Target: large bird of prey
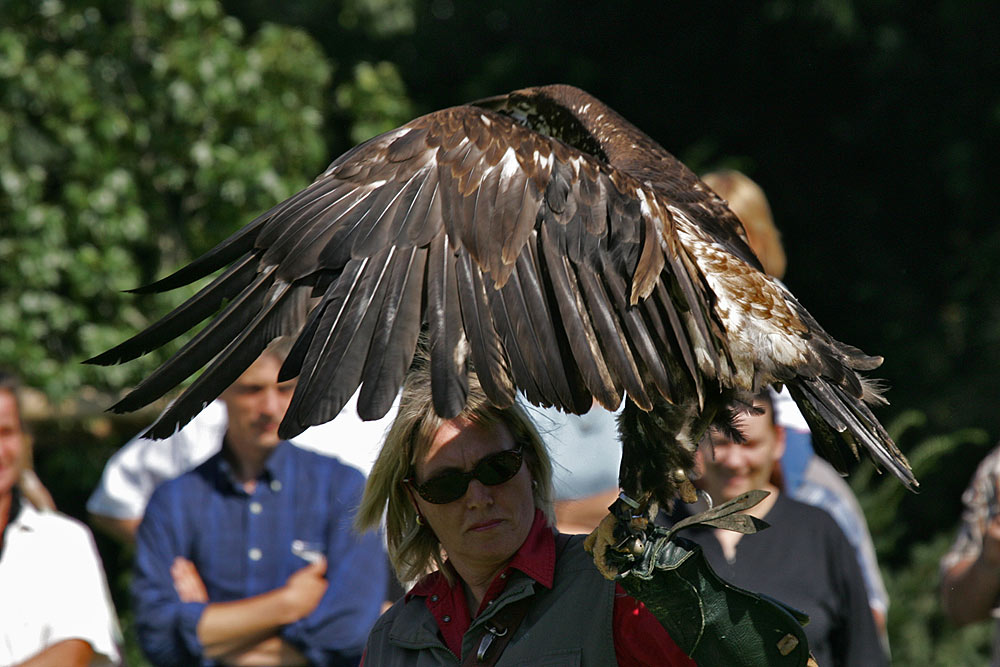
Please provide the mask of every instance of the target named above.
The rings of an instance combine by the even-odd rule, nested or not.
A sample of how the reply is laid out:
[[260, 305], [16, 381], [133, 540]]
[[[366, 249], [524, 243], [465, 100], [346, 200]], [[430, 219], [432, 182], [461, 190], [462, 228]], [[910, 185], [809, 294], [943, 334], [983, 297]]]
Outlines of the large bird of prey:
[[151, 428], [152, 437], [163, 437], [195, 415], [243, 372], [275, 336], [297, 337], [280, 376], [299, 380], [279, 433], [286, 438], [334, 418], [359, 386], [358, 412], [364, 420], [384, 416], [398, 393], [420, 337], [429, 347], [435, 411], [447, 419], [464, 407], [471, 363], [492, 403], [509, 406], [519, 390], [532, 403], [583, 414], [596, 401], [613, 410], [627, 397], [621, 421], [623, 454], [619, 478], [624, 494], [641, 507], [693, 493], [687, 477], [697, 443], [709, 424], [728, 420], [731, 402], [745, 402], [764, 385], [786, 385], [811, 426], [818, 451], [843, 471], [849, 453], [864, 451], [910, 486], [916, 485], [908, 464], [868, 406], [883, 402], [875, 384], [859, 376], [882, 362], [830, 337], [781, 283], [765, 275], [748, 246], [741, 225], [726, 204], [677, 159], [603, 103], [575, 87], [556, 85], [527, 89], [431, 113], [359, 145], [335, 160], [309, 187], [266, 212], [198, 260], [138, 292], [170, 290], [227, 267], [209, 286], [141, 333], [90, 361], [107, 365], [135, 358], [182, 334], [216, 312], [216, 316], [173, 357], [112, 408], [130, 412], [162, 396], [203, 367], [208, 366]]

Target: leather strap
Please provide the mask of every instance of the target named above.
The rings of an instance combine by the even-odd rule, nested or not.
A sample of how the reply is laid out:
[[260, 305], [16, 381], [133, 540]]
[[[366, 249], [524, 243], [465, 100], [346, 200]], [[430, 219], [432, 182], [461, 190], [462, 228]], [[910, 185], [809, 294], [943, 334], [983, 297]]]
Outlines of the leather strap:
[[477, 652], [467, 654], [461, 667], [491, 667], [496, 664], [505, 648], [527, 613], [533, 596], [529, 596], [509, 604], [495, 614], [486, 624], [486, 630], [479, 644]]
[[[535, 596], [530, 595], [507, 605], [496, 613], [486, 624], [486, 630], [475, 653], [469, 652], [462, 663], [462, 667], [493, 667], [497, 662], [526, 615]], [[557, 564], [570, 539], [569, 535], [558, 533], [554, 536], [556, 540], [556, 560]]]

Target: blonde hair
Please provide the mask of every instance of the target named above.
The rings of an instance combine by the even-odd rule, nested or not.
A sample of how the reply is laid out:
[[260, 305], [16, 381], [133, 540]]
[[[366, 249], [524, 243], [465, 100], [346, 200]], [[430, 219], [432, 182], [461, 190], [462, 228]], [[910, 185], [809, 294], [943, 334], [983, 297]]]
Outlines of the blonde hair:
[[767, 198], [759, 185], [741, 172], [733, 170], [722, 170], [702, 175], [702, 180], [727, 202], [729, 207], [738, 217], [747, 233], [749, 244], [768, 274], [780, 279], [784, 276], [787, 263], [779, 232], [775, 225]]
[[[400, 582], [412, 582], [436, 567], [450, 577], [444, 566], [444, 555], [439, 541], [429, 526], [417, 524], [417, 512], [402, 481], [412, 474], [415, 463], [425, 455], [438, 429], [447, 421], [436, 414], [433, 407], [429, 364], [417, 363], [411, 370], [404, 385], [398, 412], [379, 455], [369, 475], [356, 520], [357, 529], [364, 531], [378, 527], [384, 514], [389, 559]], [[526, 412], [517, 403], [501, 409], [489, 402], [474, 373], [470, 373], [468, 398], [465, 409], [456, 419], [465, 419], [487, 428], [502, 424], [508, 429], [515, 442], [524, 447], [524, 459], [532, 478], [534, 506], [544, 513], [550, 525], [555, 525], [554, 517], [551, 462], [541, 438]]]

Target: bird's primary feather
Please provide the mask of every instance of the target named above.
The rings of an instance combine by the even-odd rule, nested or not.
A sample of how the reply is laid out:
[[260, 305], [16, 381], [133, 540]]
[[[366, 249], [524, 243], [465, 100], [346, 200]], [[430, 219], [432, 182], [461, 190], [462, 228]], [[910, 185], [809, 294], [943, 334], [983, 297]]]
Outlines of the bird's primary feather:
[[787, 385], [814, 430], [819, 451], [841, 466], [860, 448], [912, 486], [916, 483], [904, 458], [865, 403], [879, 401], [878, 394], [858, 373], [876, 368], [881, 360], [832, 339], [781, 284], [765, 275], [746, 243], [742, 226], [721, 200], [679, 161], [606, 105], [580, 90], [563, 85], [528, 89], [428, 114], [360, 145], [341, 156], [306, 189], [266, 213], [192, 265], [144, 289], [170, 289], [235, 262], [229, 272], [148, 331], [91, 361], [110, 364], [137, 356], [175, 336], [229, 298], [229, 304], [189, 344], [115, 407], [130, 410], [167, 392], [204, 365], [210, 366], [154, 427], [154, 433], [168, 432], [191, 416], [191, 410], [217, 396], [272, 336], [298, 335], [281, 375], [300, 379], [280, 432], [286, 437], [335, 417], [360, 384], [359, 414], [369, 420], [385, 414], [422, 335], [428, 339], [436, 411], [452, 417], [465, 406], [466, 374], [473, 364], [491, 401], [507, 406], [519, 389], [530, 401], [580, 414], [595, 400], [612, 410], [628, 395], [621, 423], [623, 445], [622, 484], [628, 495], [668, 502], [675, 496], [702, 432], [715, 420], [728, 420], [726, 406], [774, 383]]

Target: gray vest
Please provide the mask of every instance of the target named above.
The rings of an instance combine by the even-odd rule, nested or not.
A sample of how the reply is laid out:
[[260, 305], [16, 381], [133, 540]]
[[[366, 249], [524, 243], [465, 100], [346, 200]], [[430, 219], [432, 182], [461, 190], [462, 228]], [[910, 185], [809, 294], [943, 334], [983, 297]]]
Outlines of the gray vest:
[[[527, 614], [500, 658], [497, 666], [542, 665], [549, 667], [583, 665], [603, 666], [616, 664], [612, 630], [615, 584], [603, 578], [594, 567], [592, 557], [582, 549], [583, 535], [571, 538], [556, 564], [553, 586], [551, 591], [518, 571], [512, 569], [510, 582], [493, 604], [473, 621], [462, 642], [463, 655], [476, 651], [485, 631], [485, 623], [504, 606], [527, 596], [535, 597]], [[365, 667], [400, 666], [426, 667], [444, 665], [461, 665], [460, 657], [453, 654], [439, 638], [436, 621], [427, 609], [423, 598], [413, 598], [408, 603], [401, 599], [379, 619], [369, 636], [365, 660]]]

